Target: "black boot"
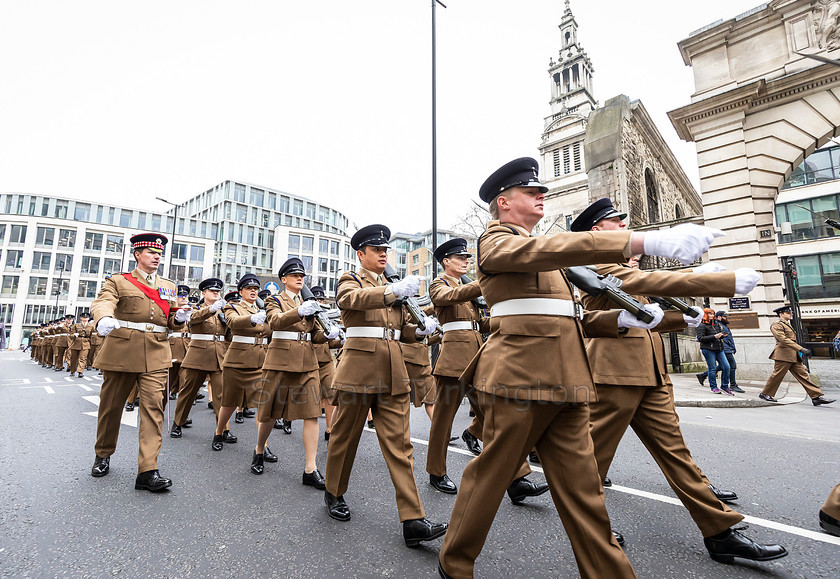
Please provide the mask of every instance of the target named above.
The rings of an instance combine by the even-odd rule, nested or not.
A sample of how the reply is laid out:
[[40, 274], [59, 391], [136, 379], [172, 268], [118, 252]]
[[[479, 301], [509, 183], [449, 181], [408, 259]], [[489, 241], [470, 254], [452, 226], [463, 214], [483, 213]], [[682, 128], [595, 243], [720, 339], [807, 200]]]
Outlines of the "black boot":
[[342, 495], [337, 497], [326, 491], [324, 494], [325, 503], [328, 509], [329, 516], [334, 519], [340, 521], [348, 521], [351, 517], [350, 511]]
[[403, 531], [405, 544], [409, 547], [414, 547], [425, 541], [433, 540], [440, 537], [445, 534], [448, 527], [447, 523], [434, 523], [424, 518], [423, 519], [407, 520], [403, 522]]
[[713, 485], [709, 484], [710, 489], [719, 501], [727, 503], [735, 501], [739, 498], [736, 493], [732, 491], [727, 491], [718, 489]]
[[264, 470], [264, 454], [254, 451], [252, 462], [250, 469], [253, 474], [258, 475], [263, 474]]
[[99, 457], [98, 454], [95, 458], [95, 461], [90, 474], [94, 477], [101, 477], [107, 475], [109, 471], [109, 465], [110, 457]]
[[520, 504], [525, 498], [530, 497], [538, 496], [548, 491], [549, 487], [547, 483], [534, 483], [530, 481], [525, 477], [521, 477], [513, 482], [507, 489], [507, 493], [513, 504]]
[[151, 492], [159, 492], [171, 487], [172, 481], [167, 478], [161, 477], [157, 469], [138, 474], [135, 484], [135, 489], [140, 490], [147, 490]]
[[242, 412], [236, 412], [234, 420], [235, 420], [235, 423], [244, 423], [244, 419], [243, 414]]
[[541, 463], [537, 454], [536, 451], [530, 451], [528, 457], [529, 462], [533, 463], [534, 464], [541, 464]]
[[316, 468], [313, 472], [309, 473], [304, 472], [302, 478], [302, 484], [305, 486], [311, 486], [319, 490], [325, 490], [325, 482], [324, 478], [320, 472]]
[[461, 437], [464, 441], [469, 451], [476, 456], [480, 455], [481, 451], [481, 446], [478, 439], [467, 430], [466, 428], [463, 432]]
[[183, 435], [182, 434], [181, 426], [175, 424], [174, 423], [170, 431], [170, 437], [175, 438], [179, 438]]
[[457, 494], [457, 487], [453, 481], [445, 473], [443, 476], [439, 476], [430, 474], [430, 484], [437, 490], [446, 494]]
[[737, 557], [757, 561], [767, 561], [782, 558], [788, 554], [785, 548], [779, 545], [760, 545], [732, 528], [715, 536], [704, 538], [704, 543], [712, 559], [719, 562], [731, 562]]
[[223, 442], [231, 444], [237, 443], [238, 439], [236, 436], [232, 435], [232, 434], [229, 430], [225, 430], [222, 435], [222, 438]]
[[269, 447], [265, 446], [264, 453], [264, 458], [265, 462], [275, 463], [278, 462], [278, 457], [270, 451]]
[[212, 445], [212, 449], [215, 451], [221, 451], [224, 445], [223, 440], [224, 435], [215, 434], [213, 438]]
[[288, 435], [292, 433], [292, 426], [291, 421], [287, 420], [284, 420], [283, 428], [282, 429], [284, 433]]

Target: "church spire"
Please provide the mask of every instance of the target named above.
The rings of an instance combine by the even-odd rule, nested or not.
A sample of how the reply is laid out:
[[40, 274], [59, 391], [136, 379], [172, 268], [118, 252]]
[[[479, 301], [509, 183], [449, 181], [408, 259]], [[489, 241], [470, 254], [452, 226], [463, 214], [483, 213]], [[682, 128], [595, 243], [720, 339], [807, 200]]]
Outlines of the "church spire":
[[552, 85], [551, 102], [552, 114], [566, 114], [570, 112], [586, 115], [597, 106], [592, 82], [594, 69], [588, 56], [578, 42], [578, 25], [572, 12], [569, 0], [565, 0], [565, 9], [559, 27], [561, 34], [561, 48], [558, 55], [558, 61], [550, 60], [548, 72], [552, 79]]

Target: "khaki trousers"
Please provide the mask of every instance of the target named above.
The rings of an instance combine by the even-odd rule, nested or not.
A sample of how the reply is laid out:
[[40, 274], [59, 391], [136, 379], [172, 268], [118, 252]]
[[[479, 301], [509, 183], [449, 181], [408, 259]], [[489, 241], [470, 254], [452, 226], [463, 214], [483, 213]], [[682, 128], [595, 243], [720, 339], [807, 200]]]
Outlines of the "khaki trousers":
[[169, 377], [169, 394], [175, 394], [179, 393], [181, 385], [180, 382], [180, 376], [181, 362], [172, 362], [172, 365], [169, 369], [168, 375]]
[[85, 370], [87, 357], [89, 350], [89, 346], [86, 342], [80, 350], [70, 350], [70, 356], [69, 367], [76, 372], [81, 373]]
[[831, 492], [826, 502], [823, 506], [821, 510], [835, 519], [840, 520], [840, 484], [837, 484]]
[[813, 399], [823, 395], [821, 389], [810, 381], [809, 375], [802, 362], [788, 362], [776, 360], [773, 371], [762, 391], [763, 395], [774, 396], [788, 371], [793, 375], [806, 391], [809, 397]]
[[410, 440], [410, 394], [362, 394], [340, 391], [336, 393], [334, 401], [338, 408], [328, 448], [326, 467], [326, 490], [336, 496], [344, 495], [347, 490], [350, 476], [359, 442], [367, 417], [368, 410], [372, 411], [376, 427], [375, 431], [394, 486], [400, 521], [424, 518], [425, 512], [422, 505], [414, 476], [413, 446]]
[[[210, 371], [181, 367], [179, 375], [180, 391], [177, 399], [174, 420], [174, 425], [183, 426], [189, 417], [189, 414], [198, 393], [205, 380], [209, 377], [212, 383], [213, 381], [221, 383], [222, 379], [222, 374], [221, 370], [211, 372]], [[217, 405], [214, 402], [214, 410]]]
[[693, 460], [680, 430], [678, 416], [675, 409], [672, 387], [666, 386], [646, 387], [605, 385], [597, 384], [598, 402], [591, 404], [591, 433], [601, 481], [606, 476], [618, 446], [628, 426], [632, 428], [658, 465], [676, 495], [687, 509], [704, 537], [716, 535], [742, 521], [744, 517], [719, 501], [708, 487], [708, 483]]
[[485, 443], [482, 453], [467, 464], [440, 554], [440, 562], [446, 572], [457, 579], [473, 577], [475, 561], [481, 551], [509, 482], [530, 451], [535, 447], [541, 459], [552, 497], [575, 554], [580, 575], [585, 578], [611, 578], [636, 577], [629, 561], [613, 536], [589, 431], [589, 406], [584, 404], [556, 404], [516, 401], [479, 392], [478, 400], [485, 417], [484, 435]]
[[64, 347], [54, 346], [53, 349], [53, 365], [57, 368], [62, 368], [64, 364], [64, 357], [66, 353], [67, 348], [65, 345]]
[[108, 457], [115, 453], [120, 427], [123, 407], [133, 387], [137, 387], [140, 399], [139, 412], [139, 434], [138, 473], [158, 469], [157, 459], [162, 443], [163, 406], [167, 368], [156, 371], [144, 373], [132, 373], [103, 370], [103, 383], [101, 388], [95, 449], [96, 455], [100, 457]]
[[87, 359], [87, 365], [92, 368], [95, 368], [95, 358], [97, 351], [98, 353], [99, 345], [97, 344], [91, 344]]

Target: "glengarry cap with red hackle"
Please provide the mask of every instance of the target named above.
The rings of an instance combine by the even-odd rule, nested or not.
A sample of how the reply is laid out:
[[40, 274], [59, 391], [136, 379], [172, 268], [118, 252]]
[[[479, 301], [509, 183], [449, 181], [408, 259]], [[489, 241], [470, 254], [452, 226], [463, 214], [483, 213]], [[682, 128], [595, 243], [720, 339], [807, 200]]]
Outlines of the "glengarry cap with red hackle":
[[168, 242], [168, 238], [159, 233], [143, 233], [132, 236], [130, 239], [132, 246], [132, 251], [137, 251], [147, 248], [154, 252], [163, 254], [164, 247]]

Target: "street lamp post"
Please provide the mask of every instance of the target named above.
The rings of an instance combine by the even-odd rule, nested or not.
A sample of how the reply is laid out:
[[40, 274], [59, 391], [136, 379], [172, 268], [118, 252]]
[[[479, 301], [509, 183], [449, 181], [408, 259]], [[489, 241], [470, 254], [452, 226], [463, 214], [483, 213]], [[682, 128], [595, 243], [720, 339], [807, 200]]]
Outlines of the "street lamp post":
[[58, 313], [58, 304], [61, 291], [61, 288], [63, 284], [63, 273], [65, 272], [67, 260], [66, 259], [61, 261], [61, 267], [59, 277], [59, 283], [55, 291], [56, 298], [56, 302], [55, 306], [56, 316]]
[[[784, 277], [786, 293], [788, 299], [793, 313], [793, 317], [791, 323], [796, 335], [797, 342], [804, 347], [806, 347], [805, 334], [801, 319], [801, 312], [799, 300], [797, 274], [793, 257], [782, 257], [782, 272]], [[808, 357], [804, 355], [803, 362], [809, 372], [810, 368]]]
[[173, 275], [173, 266], [172, 261], [174, 257], [174, 248], [175, 234], [177, 225], [178, 205], [160, 197], [155, 198], [174, 207], [174, 213], [170, 244], [168, 274], [167, 274], [169, 278], [177, 283], [177, 281]]
[[[431, 44], [432, 66], [432, 252], [437, 248], [437, 175], [436, 156], [436, 5], [439, 4], [445, 8], [447, 6], [438, 0], [431, 0], [432, 13]], [[432, 278], [436, 277], [437, 271], [437, 263], [433, 258], [432, 263]]]

